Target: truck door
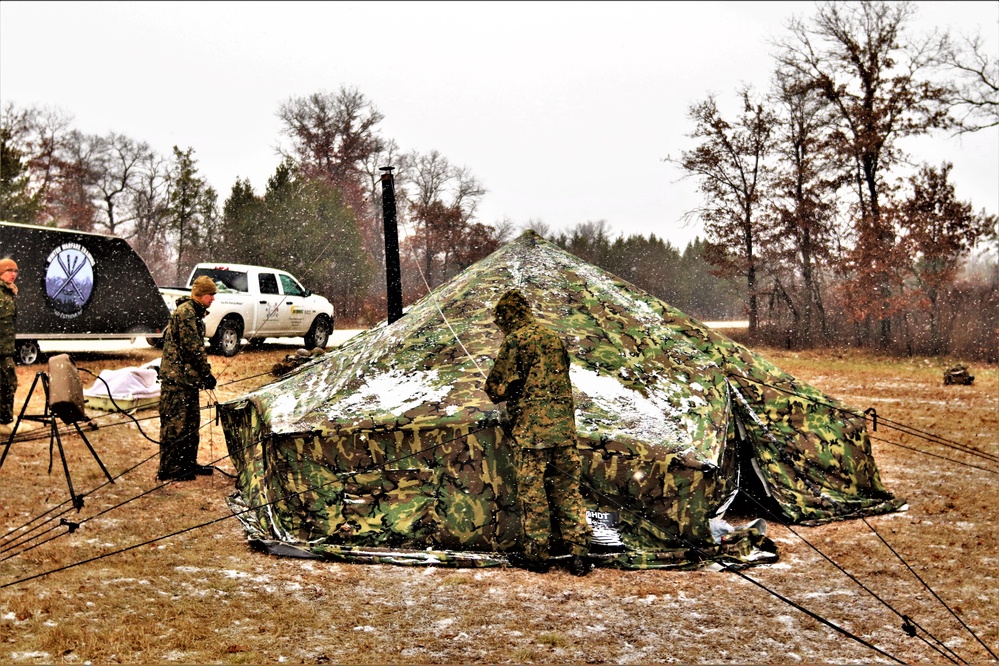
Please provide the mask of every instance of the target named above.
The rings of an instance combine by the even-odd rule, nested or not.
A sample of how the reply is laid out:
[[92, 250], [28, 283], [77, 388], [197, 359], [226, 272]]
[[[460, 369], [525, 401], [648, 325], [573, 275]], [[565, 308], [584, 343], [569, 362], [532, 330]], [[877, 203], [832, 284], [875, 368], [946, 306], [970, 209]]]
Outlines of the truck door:
[[244, 337], [265, 337], [277, 335], [282, 329], [280, 313], [283, 297], [279, 291], [276, 273], [266, 272], [260, 272], [257, 276], [259, 291], [259, 297], [256, 305], [254, 326], [253, 330], [245, 333]]
[[281, 322], [282, 328], [287, 336], [296, 336], [303, 335], [308, 329], [311, 319], [306, 321], [306, 311], [304, 307], [306, 295], [305, 291], [292, 276], [285, 274], [278, 274], [285, 300], [281, 308]]

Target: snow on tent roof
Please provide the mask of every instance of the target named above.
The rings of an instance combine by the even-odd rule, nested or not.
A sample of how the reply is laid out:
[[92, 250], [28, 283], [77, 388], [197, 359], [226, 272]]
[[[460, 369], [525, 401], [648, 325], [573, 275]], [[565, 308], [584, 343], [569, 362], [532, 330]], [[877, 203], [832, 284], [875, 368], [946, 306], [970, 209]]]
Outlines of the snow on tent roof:
[[504, 336], [493, 322], [493, 305], [506, 290], [516, 287], [526, 295], [537, 319], [563, 336], [570, 352], [584, 497], [595, 518], [613, 515], [622, 549], [601, 555], [607, 565], [626, 567], [693, 566], [707, 557], [742, 563], [774, 557], [775, 549], [757, 524], [720, 538], [712, 531], [735, 493], [753, 480], [765, 490], [759, 497], [790, 521], [815, 522], [896, 510], [902, 504], [881, 486], [861, 414], [787, 375], [758, 355], [709, 329], [640, 289], [564, 251], [529, 231], [418, 301], [396, 323], [378, 325], [282, 379], [220, 407], [229, 450], [239, 474], [234, 501], [252, 542], [278, 552], [295, 552], [348, 560], [417, 563], [498, 564], [506, 552], [518, 549], [519, 527], [504, 415], [486, 396], [482, 386]]

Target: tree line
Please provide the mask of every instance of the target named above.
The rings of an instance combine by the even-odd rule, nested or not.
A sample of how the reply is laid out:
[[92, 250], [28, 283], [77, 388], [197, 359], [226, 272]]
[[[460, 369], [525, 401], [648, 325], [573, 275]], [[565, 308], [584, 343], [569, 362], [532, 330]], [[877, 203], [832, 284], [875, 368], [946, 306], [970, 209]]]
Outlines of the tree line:
[[[520, 224], [701, 319], [747, 317], [751, 336], [792, 347], [845, 343], [905, 352], [955, 353], [995, 359], [999, 278], [994, 261], [984, 263], [984, 271], [968, 271], [972, 249], [997, 243], [996, 218], [956, 198], [949, 164], [919, 164], [899, 148], [902, 139], [936, 132], [971, 133], [999, 127], [999, 73], [979, 36], [958, 40], [945, 33], [913, 38], [906, 30], [915, 8], [907, 2], [862, 2], [820, 4], [811, 20], [793, 19], [776, 47], [771, 88], [765, 92], [739, 88], [739, 113], [726, 114], [714, 94], [689, 106], [694, 148], [665, 159], [697, 182], [704, 202], [686, 215], [703, 223], [706, 235], [680, 250], [654, 234], [617, 236], [605, 220], [583, 222], [557, 233], [536, 219]], [[237, 179], [224, 201], [200, 173], [194, 148], [174, 147], [170, 156], [159, 155], [146, 143], [114, 132], [103, 136], [78, 132], [64, 112], [5, 103], [0, 120], [0, 219], [102, 232], [128, 239], [161, 285], [181, 283], [196, 262], [212, 260], [272, 265], [287, 269], [336, 304], [341, 321], [370, 324], [385, 317], [384, 248], [379, 167], [394, 165], [400, 228], [404, 303], [410, 303], [512, 238], [519, 226], [509, 220], [479, 222], [476, 211], [487, 189], [468, 167], [455, 165], [437, 150], [405, 152], [379, 129], [384, 116], [360, 90], [345, 87], [286, 99], [276, 109], [280, 124], [278, 164], [260, 192], [246, 179]]]
[[161, 285], [182, 283], [195, 263], [214, 260], [276, 266], [293, 272], [316, 291], [329, 295], [345, 320], [376, 320], [384, 310], [384, 250], [379, 167], [394, 164], [407, 267], [427, 278], [408, 287], [410, 301], [492, 251], [510, 235], [510, 225], [486, 225], [475, 220], [475, 211], [486, 190], [467, 167], [457, 167], [438, 151], [404, 153], [378, 130], [383, 115], [359, 90], [343, 87], [336, 91], [289, 98], [277, 108], [281, 124], [279, 163], [260, 194], [247, 179], [238, 178], [224, 201], [200, 173], [194, 149], [174, 147], [171, 156], [158, 155], [148, 144], [120, 134], [88, 135], [73, 128], [71, 118], [62, 111], [4, 104], [0, 126], [0, 219], [104, 233], [128, 239]]
[[962, 270], [972, 250], [997, 246], [997, 217], [956, 198], [950, 164], [921, 164], [901, 149], [902, 139], [934, 133], [970, 134], [999, 127], [999, 65], [979, 36], [956, 38], [942, 31], [918, 37], [907, 31], [916, 8], [910, 2], [862, 2], [823, 3], [811, 20], [791, 19], [786, 36], [777, 41], [770, 90], [738, 89], [738, 112], [726, 114], [713, 94], [688, 107], [695, 147], [667, 159], [698, 183], [704, 203], [690, 214], [703, 220], [708, 238], [707, 255], [720, 274], [742, 280], [751, 335], [792, 347], [847, 343], [906, 353], [956, 353], [997, 361], [999, 275], [994, 265], [985, 279]]
[[[469, 168], [456, 166], [438, 151], [405, 153], [377, 130], [383, 114], [357, 89], [343, 88], [285, 100], [278, 109], [282, 133], [278, 165], [260, 193], [247, 178], [238, 178], [221, 205], [216, 190], [200, 175], [194, 149], [174, 147], [170, 157], [159, 156], [147, 144], [113, 132], [106, 136], [90, 136], [72, 128], [71, 119], [63, 112], [5, 104], [0, 129], [1, 168], [0, 219], [106, 233], [128, 239], [161, 285], [179, 285], [198, 261], [221, 261], [276, 266], [294, 273], [313, 290], [331, 297], [341, 320], [367, 326], [385, 317], [385, 273], [380, 167], [393, 164], [400, 226], [404, 303], [412, 302], [511, 239], [519, 230], [511, 220], [481, 223], [475, 214], [486, 189]], [[700, 239], [681, 251], [653, 235], [615, 239], [607, 221], [583, 222], [559, 235], [533, 219], [525, 224], [586, 259], [704, 318], [741, 317], [739, 296], [731, 281], [711, 275]]]

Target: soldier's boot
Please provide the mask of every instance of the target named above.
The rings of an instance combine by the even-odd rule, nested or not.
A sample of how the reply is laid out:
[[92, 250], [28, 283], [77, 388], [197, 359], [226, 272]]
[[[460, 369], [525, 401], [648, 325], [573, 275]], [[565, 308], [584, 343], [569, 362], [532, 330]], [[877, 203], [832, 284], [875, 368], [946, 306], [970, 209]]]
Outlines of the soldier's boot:
[[508, 557], [510, 564], [516, 567], [521, 568], [534, 573], [547, 573], [550, 568], [550, 564], [548, 560], [537, 560], [529, 558], [522, 554], [518, 553], [511, 553]]
[[165, 474], [160, 471], [157, 475], [157, 480], [162, 481], [190, 481], [195, 480], [196, 476], [195, 471], [184, 471], [179, 473], [169, 474]]
[[569, 561], [567, 569], [572, 575], [581, 577], [587, 575], [593, 568], [593, 564], [586, 557], [579, 555], [573, 555]]

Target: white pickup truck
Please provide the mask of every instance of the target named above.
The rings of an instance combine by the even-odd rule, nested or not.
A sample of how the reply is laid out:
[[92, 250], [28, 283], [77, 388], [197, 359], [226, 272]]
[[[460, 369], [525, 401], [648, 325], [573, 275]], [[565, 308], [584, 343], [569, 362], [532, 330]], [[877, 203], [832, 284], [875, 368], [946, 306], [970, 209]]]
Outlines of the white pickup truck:
[[160, 293], [171, 312], [175, 309], [177, 298], [190, 294], [190, 287], [198, 276], [207, 275], [215, 281], [219, 291], [205, 318], [206, 334], [214, 352], [230, 357], [239, 352], [241, 339], [245, 338], [250, 345], [260, 345], [267, 337], [304, 337], [304, 346], [310, 349], [317, 347], [324, 348], [334, 328], [334, 307], [327, 299], [304, 288], [291, 274], [278, 269], [238, 264], [202, 263], [194, 267], [186, 287], [160, 288]]

